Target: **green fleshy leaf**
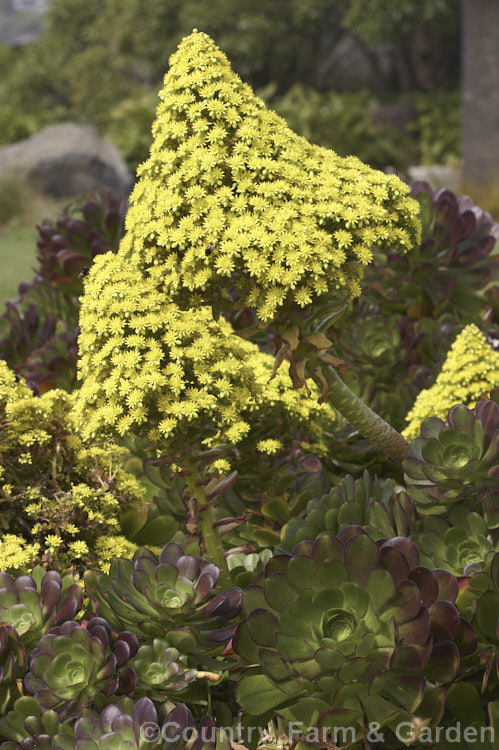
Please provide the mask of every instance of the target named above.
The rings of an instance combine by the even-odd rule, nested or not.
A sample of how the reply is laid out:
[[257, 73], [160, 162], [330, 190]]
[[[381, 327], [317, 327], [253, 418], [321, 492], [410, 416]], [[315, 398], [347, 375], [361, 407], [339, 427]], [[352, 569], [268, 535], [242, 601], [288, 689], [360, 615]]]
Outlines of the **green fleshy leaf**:
[[261, 510], [265, 517], [279, 522], [283, 524], [288, 523], [290, 516], [290, 510], [287, 503], [282, 498], [268, 501], [262, 505]]
[[253, 715], [258, 716], [278, 707], [284, 704], [288, 698], [286, 695], [273, 684], [268, 677], [261, 675], [254, 675], [242, 679], [237, 686], [237, 700], [243, 710]]
[[134, 537], [131, 537], [136, 544], [142, 544], [146, 545], [159, 546], [163, 545], [170, 541], [178, 529], [178, 525], [176, 521], [169, 516], [160, 516], [153, 519], [147, 523], [138, 531]]

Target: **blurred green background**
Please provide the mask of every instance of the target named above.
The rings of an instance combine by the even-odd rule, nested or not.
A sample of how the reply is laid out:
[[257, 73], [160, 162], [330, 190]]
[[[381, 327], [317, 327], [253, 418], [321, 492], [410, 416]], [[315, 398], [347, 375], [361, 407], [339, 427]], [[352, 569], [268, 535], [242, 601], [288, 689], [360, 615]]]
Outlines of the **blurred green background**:
[[[458, 164], [460, 159], [459, 76], [459, 0], [268, 0], [85, 0], [0, 0], [0, 146], [21, 140], [52, 123], [70, 121], [93, 124], [118, 146], [132, 170], [147, 156], [157, 96], [170, 56], [181, 38], [196, 27], [210, 34], [228, 56], [235, 70], [297, 131], [315, 143], [330, 147], [342, 155], [353, 153], [374, 167], [395, 169], [404, 175], [410, 164]], [[18, 282], [30, 276], [34, 258], [35, 223], [60, 211], [61, 203], [45, 201], [0, 175], [0, 304], [15, 294]]]

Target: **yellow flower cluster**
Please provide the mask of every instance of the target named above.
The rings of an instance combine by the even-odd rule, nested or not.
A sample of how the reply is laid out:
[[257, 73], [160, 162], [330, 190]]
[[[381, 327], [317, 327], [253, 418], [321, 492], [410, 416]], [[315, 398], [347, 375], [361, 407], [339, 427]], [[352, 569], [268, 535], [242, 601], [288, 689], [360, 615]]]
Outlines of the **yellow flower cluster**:
[[105, 573], [109, 573], [110, 567], [114, 560], [121, 557], [126, 558], [131, 558], [139, 547], [122, 536], [114, 536], [104, 535], [97, 540], [95, 546], [95, 550], [97, 558], [95, 568]]
[[17, 380], [15, 374], [7, 365], [4, 360], [0, 359], [0, 408], [5, 407], [5, 405], [31, 393], [24, 381]]
[[481, 394], [488, 394], [493, 389], [499, 387], [499, 355], [488, 343], [483, 333], [474, 325], [468, 325], [458, 336], [450, 350], [434, 385], [428, 389], [420, 392], [412, 409], [407, 416], [408, 425], [402, 434], [409, 440], [419, 436], [421, 422], [432, 415], [445, 419], [451, 406], [458, 404], [463, 404], [471, 408], [475, 406]]
[[119, 516], [125, 509], [142, 501], [145, 493], [137, 479], [122, 470], [127, 451], [108, 441], [98, 441], [86, 446], [71, 419], [71, 412], [75, 396], [55, 389], [37, 397], [24, 384], [17, 381], [4, 362], [0, 362], [0, 507], [3, 528], [12, 532], [8, 538], [0, 533], [0, 549], [8, 543], [8, 551], [0, 551], [0, 559], [15, 558], [20, 568], [26, 569], [34, 558], [44, 557], [46, 561], [64, 567], [74, 564], [83, 568], [95, 560], [94, 542], [102, 534], [121, 534]]
[[292, 388], [288, 375], [281, 369], [272, 381], [273, 357], [261, 353], [256, 345], [237, 336], [226, 319], [214, 320], [209, 306], [183, 311], [157, 288], [156, 284], [147, 273], [141, 273], [134, 263], [112, 253], [97, 256], [87, 281], [80, 314], [80, 350], [79, 375], [82, 385], [75, 403], [74, 416], [86, 440], [105, 432], [126, 435], [146, 435], [155, 446], [166, 447], [173, 457], [191, 446], [205, 447], [224, 441], [250, 450], [263, 437], [268, 438], [282, 425], [285, 439], [289, 444], [296, 430], [320, 436], [323, 425], [333, 423], [336, 415], [328, 405], [318, 405], [317, 400]]
[[1, 571], [14, 574], [20, 571], [27, 571], [31, 569], [40, 553], [40, 545], [36, 543], [32, 544], [27, 543], [24, 539], [13, 534], [5, 534], [0, 540], [0, 551]]
[[342, 158], [330, 150], [312, 145], [289, 129], [284, 120], [271, 111], [231, 69], [228, 59], [205, 33], [194, 32], [184, 39], [171, 59], [153, 129], [154, 140], [148, 160], [139, 169], [139, 180], [132, 194], [120, 255], [148, 269], [158, 288], [165, 290], [182, 306], [210, 303], [217, 310], [234, 306], [256, 310], [261, 320], [270, 321], [281, 311], [299, 310], [327, 292], [347, 298], [358, 296], [364, 267], [373, 259], [372, 246], [408, 251], [420, 239], [419, 204], [409, 196], [409, 188], [394, 175], [386, 175], [367, 166], [354, 157]]

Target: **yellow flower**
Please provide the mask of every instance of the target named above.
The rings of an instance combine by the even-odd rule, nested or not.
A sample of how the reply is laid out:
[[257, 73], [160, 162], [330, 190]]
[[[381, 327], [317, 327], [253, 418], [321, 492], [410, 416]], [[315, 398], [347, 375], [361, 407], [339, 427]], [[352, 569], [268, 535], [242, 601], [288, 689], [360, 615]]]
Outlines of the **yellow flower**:
[[83, 558], [88, 555], [89, 551], [87, 544], [83, 541], [75, 541], [68, 545], [70, 551], [75, 558]]
[[256, 446], [258, 451], [264, 453], [271, 455], [279, 451], [283, 447], [280, 440], [272, 439], [268, 439], [259, 441]]

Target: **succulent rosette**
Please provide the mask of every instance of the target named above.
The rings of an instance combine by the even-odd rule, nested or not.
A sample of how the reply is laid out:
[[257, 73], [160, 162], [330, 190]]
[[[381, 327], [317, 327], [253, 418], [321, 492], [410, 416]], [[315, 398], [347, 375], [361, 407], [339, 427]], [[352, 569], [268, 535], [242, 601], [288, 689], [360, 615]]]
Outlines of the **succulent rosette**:
[[[446, 571], [432, 570], [419, 565], [419, 554], [413, 542], [401, 537], [376, 542], [358, 525], [348, 525], [337, 534], [299, 543], [290, 556], [275, 556], [246, 590], [243, 603], [246, 619], [239, 627], [234, 639], [233, 648], [247, 668], [238, 686], [238, 700], [244, 711], [253, 716], [262, 716], [273, 710], [288, 721], [300, 721], [306, 726], [325, 730], [348, 726], [354, 727], [360, 740], [372, 720], [386, 725], [409, 716], [437, 721], [444, 710], [445, 684], [453, 680], [459, 670], [460, 656], [475, 651], [476, 639], [471, 625], [462, 619], [454, 604], [459, 588], [456, 578]], [[259, 665], [260, 674], [254, 674], [255, 665]]]
[[228, 750], [236, 743], [229, 743], [229, 738], [223, 730], [216, 728], [214, 721], [210, 716], [204, 716], [196, 723], [189, 708], [184, 704], [180, 704], [167, 714], [163, 727], [162, 734], [165, 739], [165, 743], [162, 747], [169, 750], [184, 750], [188, 748], [192, 750]]
[[149, 698], [142, 698], [135, 702], [125, 698], [118, 703], [105, 707], [100, 715], [94, 712], [90, 712], [76, 721], [75, 728], [76, 743], [75, 750], [151, 750], [164, 747], [161, 738], [161, 729], [155, 706]]
[[468, 576], [461, 580], [461, 590], [458, 601], [458, 606], [465, 616], [470, 617], [477, 636], [481, 662], [484, 666], [484, 673], [482, 685], [482, 693], [488, 686], [488, 690], [499, 689], [499, 552], [488, 554], [484, 562], [471, 568]]
[[234, 587], [216, 594], [214, 590], [219, 580], [219, 568], [205, 559], [186, 554], [178, 544], [168, 543], [158, 555], [146, 549], [139, 549], [131, 560], [119, 559], [112, 564], [109, 575], [89, 571], [85, 577], [87, 593], [91, 596], [100, 616], [104, 617], [114, 628], [131, 630], [144, 639], [167, 637], [170, 645], [183, 653], [194, 654], [221, 651], [231, 638], [236, 628], [235, 621], [241, 610], [242, 589]]
[[74, 733], [74, 723], [71, 719], [62, 723], [56, 711], [43, 709], [35, 698], [31, 696], [24, 696], [16, 700], [11, 711], [0, 718], [0, 738], [7, 740], [0, 745], [1, 750], [76, 750], [76, 741]]
[[394, 250], [388, 254], [387, 263], [381, 253], [376, 256], [376, 263], [367, 269], [366, 280], [370, 294], [375, 294], [386, 313], [400, 312], [414, 320], [424, 317], [437, 317], [445, 312], [451, 312], [457, 321], [467, 317], [480, 318], [487, 304], [482, 291], [489, 282], [498, 278], [499, 269], [498, 256], [494, 252], [496, 241], [499, 236], [499, 226], [490, 215], [478, 206], [466, 195], [456, 196], [452, 191], [443, 188], [433, 191], [428, 183], [419, 181], [412, 186], [411, 192], [421, 206], [422, 243], [407, 255], [401, 255]]
[[428, 567], [444, 568], [459, 577], [467, 575], [469, 571], [482, 565], [492, 552], [499, 551], [499, 531], [489, 529], [484, 519], [479, 513], [471, 512], [466, 503], [459, 503], [450, 508], [447, 518], [432, 515], [424, 517], [421, 522], [417, 533], [411, 534], [411, 539], [416, 543], [421, 556], [421, 562]]
[[304, 517], [292, 518], [286, 526], [281, 547], [287, 550], [292, 549], [296, 543], [306, 540], [313, 540], [323, 534], [336, 534], [342, 527], [353, 523], [362, 525], [374, 539], [388, 538], [398, 536], [407, 536], [414, 524], [414, 508], [411, 500], [406, 493], [395, 494], [395, 483], [390, 479], [372, 478], [366, 469], [361, 478], [354, 479], [352, 475], [346, 475], [340, 485], [332, 488], [328, 493], [309, 501]]
[[135, 675], [131, 669], [121, 669], [138, 650], [138, 640], [132, 632], [120, 632], [116, 638], [111, 638], [111, 629], [104, 619], [95, 617], [88, 621], [86, 627], [71, 620], [50, 629], [30, 655], [29, 670], [24, 679], [24, 686], [27, 692], [33, 694], [43, 707], [57, 712], [61, 719], [79, 715], [100, 694], [108, 697], [114, 694], [121, 682], [121, 689], [126, 692], [134, 687]]
[[87, 709], [77, 721], [60, 722], [58, 714], [51, 710], [42, 711], [36, 700], [31, 697], [23, 697], [17, 701], [12, 711], [0, 721], [0, 735], [9, 739], [0, 746], [1, 750], [151, 750], [164, 747], [161, 736], [161, 729], [155, 706], [149, 698], [141, 698], [135, 702], [128, 698], [123, 698], [117, 703], [106, 706], [100, 713]]
[[3, 715], [7, 709], [21, 694], [18, 680], [22, 679], [25, 672], [26, 664], [26, 655], [25, 650], [20, 641], [17, 631], [13, 628], [7, 625], [0, 625], [0, 715]]
[[40, 566], [32, 570], [32, 575], [24, 575], [14, 578], [6, 573], [0, 573], [0, 621], [15, 628], [24, 647], [31, 648], [51, 627], [73, 619], [83, 606], [83, 590], [70, 573], [63, 577], [56, 571], [44, 571]]
[[463, 405], [453, 406], [449, 411], [446, 422], [436, 417], [426, 419], [421, 426], [421, 436], [412, 441], [410, 454], [403, 464], [408, 491], [415, 502], [419, 512], [437, 514], [447, 512], [448, 506], [460, 501], [466, 501], [470, 509], [482, 515], [488, 527], [493, 530], [499, 526], [499, 501], [497, 487], [499, 472], [499, 408], [495, 401], [485, 400], [479, 402], [472, 411]]
[[171, 647], [167, 640], [156, 637], [152, 642], [141, 646], [131, 664], [137, 676], [137, 683], [136, 690], [155, 700], [164, 701], [169, 693], [175, 693], [183, 690], [197, 679], [197, 670], [186, 666], [182, 661], [181, 655], [177, 649]]
[[91, 197], [79, 199], [65, 209], [62, 215], [55, 221], [46, 220], [37, 228], [39, 236], [37, 241], [38, 255], [38, 268], [37, 281], [42, 279], [61, 290], [65, 295], [78, 297], [82, 290], [82, 281], [79, 275], [83, 268], [89, 266], [96, 255], [117, 248], [122, 235], [127, 205], [126, 198], [115, 195], [111, 191], [105, 190]]

